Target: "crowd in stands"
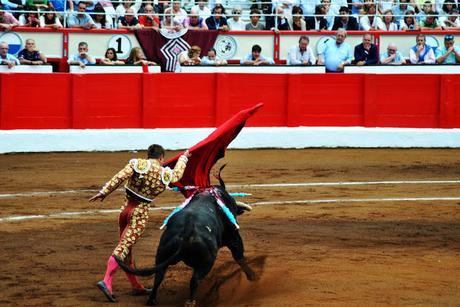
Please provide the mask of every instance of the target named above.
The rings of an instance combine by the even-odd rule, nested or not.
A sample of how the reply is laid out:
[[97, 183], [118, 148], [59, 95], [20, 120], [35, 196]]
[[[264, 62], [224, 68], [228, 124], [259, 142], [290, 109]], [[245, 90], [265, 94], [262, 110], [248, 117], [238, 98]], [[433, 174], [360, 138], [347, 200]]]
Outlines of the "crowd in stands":
[[256, 30], [335, 30], [342, 28], [347, 30], [384, 31], [407, 30], [460, 30], [460, 26], [458, 0], [303, 0], [225, 1], [212, 0], [208, 1], [191, 1], [105, 0], [74, 1], [70, 0], [0, 0], [0, 29], [9, 30], [14, 27], [36, 27], [98, 29], [129, 29], [152, 28], [157, 30], [163, 28], [173, 31], [178, 31], [184, 28], [199, 30], [231, 30], [235, 31]]

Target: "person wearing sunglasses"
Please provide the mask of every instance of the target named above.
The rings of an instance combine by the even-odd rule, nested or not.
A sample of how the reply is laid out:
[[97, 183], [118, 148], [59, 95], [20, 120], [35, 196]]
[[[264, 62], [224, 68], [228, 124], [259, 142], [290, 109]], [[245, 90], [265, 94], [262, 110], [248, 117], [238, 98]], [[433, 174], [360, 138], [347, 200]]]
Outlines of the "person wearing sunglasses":
[[438, 64], [459, 64], [460, 62], [460, 48], [459, 46], [455, 46], [454, 37], [454, 36], [449, 34], [444, 37], [444, 46], [436, 48], [436, 60]]
[[228, 25], [231, 31], [244, 31], [246, 26], [246, 24], [245, 22], [241, 20], [241, 16], [242, 12], [241, 8], [237, 6], [238, 7], [233, 8], [232, 13], [232, 18], [227, 20]]

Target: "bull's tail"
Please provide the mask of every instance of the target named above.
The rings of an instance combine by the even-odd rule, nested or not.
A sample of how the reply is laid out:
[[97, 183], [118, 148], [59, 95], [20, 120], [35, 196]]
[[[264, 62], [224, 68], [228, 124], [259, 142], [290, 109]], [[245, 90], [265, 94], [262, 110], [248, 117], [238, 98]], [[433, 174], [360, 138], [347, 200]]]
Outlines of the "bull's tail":
[[123, 271], [139, 276], [150, 276], [154, 274], [158, 271], [163, 269], [168, 266], [177, 261], [180, 256], [181, 251], [180, 247], [170, 258], [163, 262], [153, 267], [149, 268], [138, 269], [136, 268], [132, 268], [126, 264], [121, 259], [116, 256], [114, 256], [118, 264], [123, 270]]

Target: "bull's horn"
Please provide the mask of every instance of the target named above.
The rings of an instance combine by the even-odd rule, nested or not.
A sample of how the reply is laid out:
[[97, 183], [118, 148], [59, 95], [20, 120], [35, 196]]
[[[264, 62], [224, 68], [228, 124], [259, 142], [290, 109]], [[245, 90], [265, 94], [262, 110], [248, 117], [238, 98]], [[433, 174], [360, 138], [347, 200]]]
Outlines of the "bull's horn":
[[250, 211], [252, 210], [252, 207], [249, 205], [245, 203], [240, 201], [236, 201], [236, 204], [237, 206], [242, 208], [243, 210]]

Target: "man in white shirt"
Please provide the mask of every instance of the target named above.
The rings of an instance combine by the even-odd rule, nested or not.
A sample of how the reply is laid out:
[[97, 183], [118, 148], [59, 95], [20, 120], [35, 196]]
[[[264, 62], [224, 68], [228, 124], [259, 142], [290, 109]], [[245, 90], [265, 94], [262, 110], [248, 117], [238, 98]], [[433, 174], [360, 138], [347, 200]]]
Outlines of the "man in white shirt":
[[316, 65], [316, 59], [313, 52], [312, 48], [308, 46], [309, 44], [309, 37], [302, 35], [299, 39], [299, 44], [291, 47], [288, 53], [287, 61], [287, 65]]
[[203, 18], [205, 20], [209, 17], [211, 16], [211, 11], [206, 5], [206, 1], [198, 1], [198, 4], [192, 7], [193, 10], [197, 10], [199, 15], [199, 17]]

